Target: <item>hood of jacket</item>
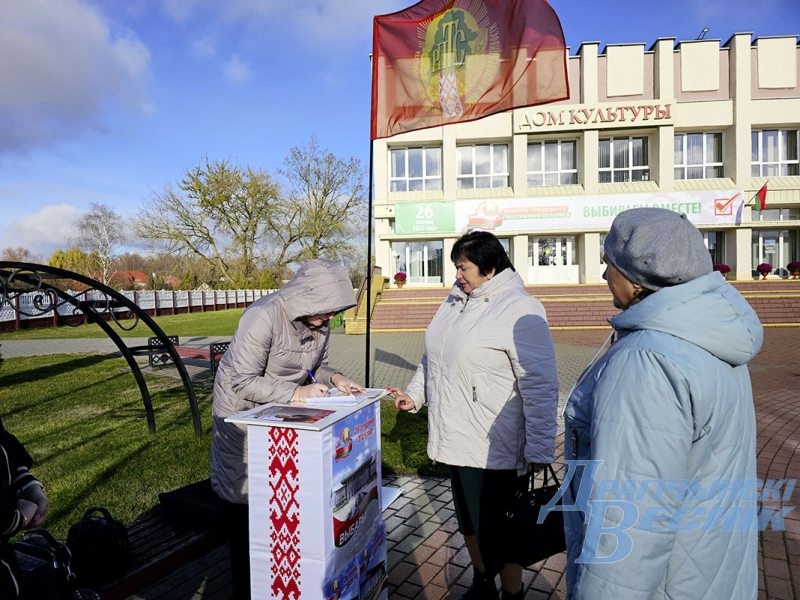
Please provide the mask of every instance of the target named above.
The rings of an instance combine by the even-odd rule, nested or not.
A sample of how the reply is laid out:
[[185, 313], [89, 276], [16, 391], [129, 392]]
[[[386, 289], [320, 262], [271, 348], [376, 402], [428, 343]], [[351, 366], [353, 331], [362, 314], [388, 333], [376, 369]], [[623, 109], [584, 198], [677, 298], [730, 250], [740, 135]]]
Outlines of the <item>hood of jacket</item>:
[[279, 294], [283, 301], [287, 317], [292, 321], [304, 316], [334, 312], [339, 312], [355, 306], [356, 301], [351, 281], [347, 272], [342, 266], [332, 261], [321, 259], [315, 259], [303, 264], [292, 279], [280, 290]]
[[713, 272], [684, 284], [663, 288], [608, 320], [612, 326], [620, 335], [639, 330], [651, 330], [663, 332], [697, 345], [721, 360], [734, 366], [746, 364], [759, 352], [763, 341], [763, 329], [757, 315], [750, 305], [733, 286], [727, 283], [719, 273]]

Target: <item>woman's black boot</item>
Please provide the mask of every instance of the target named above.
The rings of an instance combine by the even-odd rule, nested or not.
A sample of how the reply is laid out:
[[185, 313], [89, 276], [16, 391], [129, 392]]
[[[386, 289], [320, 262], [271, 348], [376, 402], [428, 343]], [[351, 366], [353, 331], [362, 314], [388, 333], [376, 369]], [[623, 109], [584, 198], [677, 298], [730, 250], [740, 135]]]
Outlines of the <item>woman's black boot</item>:
[[509, 592], [503, 588], [501, 588], [501, 593], [500, 600], [524, 600], [524, 588], [521, 588], [518, 592], [514, 593]]
[[484, 574], [473, 568], [473, 580], [472, 584], [462, 596], [462, 600], [498, 600], [499, 597], [494, 578], [490, 578]]

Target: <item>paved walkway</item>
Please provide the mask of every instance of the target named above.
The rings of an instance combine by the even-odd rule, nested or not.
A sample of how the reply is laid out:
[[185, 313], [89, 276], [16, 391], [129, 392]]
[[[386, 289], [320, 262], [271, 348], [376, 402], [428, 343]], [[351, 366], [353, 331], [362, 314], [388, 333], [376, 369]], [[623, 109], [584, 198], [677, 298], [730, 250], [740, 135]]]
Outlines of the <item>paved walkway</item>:
[[[435, 599], [460, 596], [470, 582], [471, 571], [462, 536], [457, 532], [452, 508], [449, 481], [441, 478], [385, 477], [384, 484], [402, 487], [403, 495], [384, 511], [388, 541], [390, 598], [415, 599]], [[775, 479], [800, 478], [800, 351], [800, 327], [767, 328], [764, 349], [751, 365], [758, 425], [758, 477]], [[760, 537], [759, 579], [759, 599], [800, 600], [800, 509], [785, 516], [785, 531], [766, 530]], [[224, 600], [230, 597], [226, 547], [221, 547], [128, 600]], [[422, 352], [422, 333], [378, 333], [371, 336], [373, 360], [370, 370], [372, 386], [403, 385], [408, 381]], [[554, 331], [562, 400], [607, 333], [595, 330]], [[564, 573], [565, 558], [562, 553], [523, 571], [527, 599], [562, 599], [565, 591]], [[331, 363], [357, 379], [364, 379], [365, 337], [335, 334], [331, 344]], [[31, 342], [25, 349], [23, 342], [3, 343], [3, 353], [7, 357], [29, 353], [44, 354], [64, 351], [60, 341]], [[800, 490], [794, 490], [790, 500], [783, 502], [784, 506], [800, 505]], [[113, 344], [106, 348], [101, 345], [93, 351], [114, 351]], [[198, 338], [193, 341], [199, 346], [211, 340]]]

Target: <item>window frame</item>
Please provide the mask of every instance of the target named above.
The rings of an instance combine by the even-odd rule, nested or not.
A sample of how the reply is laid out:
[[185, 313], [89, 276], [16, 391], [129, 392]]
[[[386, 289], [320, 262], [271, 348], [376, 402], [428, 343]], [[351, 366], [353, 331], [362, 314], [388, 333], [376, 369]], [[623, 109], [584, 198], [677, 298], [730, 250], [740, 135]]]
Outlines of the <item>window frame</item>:
[[[491, 143], [465, 144], [456, 146], [456, 186], [458, 190], [510, 188], [511, 144], [508, 142], [489, 142]], [[489, 148], [489, 173], [478, 173], [478, 166], [479, 162], [476, 158], [476, 152], [482, 148]], [[505, 150], [505, 171], [496, 170], [496, 163], [500, 160], [495, 158], [495, 149], [502, 146]], [[462, 170], [462, 152], [466, 150], [470, 150], [470, 157], [471, 169], [469, 173]], [[477, 186], [478, 180], [488, 178], [490, 186]], [[499, 179], [504, 179], [502, 185], [495, 183]], [[464, 184], [471, 181], [471, 185]]]
[[[390, 193], [397, 193], [427, 191], [441, 191], [443, 183], [442, 179], [443, 155], [442, 146], [410, 146], [406, 147], [389, 147], [389, 168], [388, 187]], [[413, 151], [421, 151], [422, 155], [422, 172], [421, 176], [409, 176], [409, 167], [410, 153]], [[438, 175], [428, 175], [428, 163], [427, 156], [430, 151], [436, 151], [438, 160]], [[403, 162], [404, 174], [396, 177], [393, 173], [395, 165], [394, 155], [398, 152], [403, 152]], [[412, 189], [412, 182], [420, 182], [422, 188]], [[394, 189], [399, 186], [405, 189]]]
[[[647, 181], [651, 181], [651, 174], [649, 144], [650, 139], [648, 135], [614, 136], [599, 139], [598, 148], [598, 183], [625, 183]], [[644, 160], [643, 164], [633, 164], [635, 155], [633, 144], [635, 140], [643, 140], [643, 153]], [[615, 166], [615, 163], [618, 147], [624, 143], [627, 162], [626, 166]], [[602, 152], [604, 141], [609, 143], [609, 167], [602, 167]], [[615, 173], [622, 173], [627, 175], [627, 179], [615, 179]], [[610, 180], [604, 181], [601, 176], [605, 173], [610, 174]], [[642, 174], [641, 178], [633, 179], [633, 173]]]
[[[578, 183], [578, 143], [576, 139], [545, 139], [543, 140], [528, 140], [526, 148], [526, 179], [528, 187], [545, 187], [567, 185], [574, 185]], [[548, 170], [546, 158], [546, 147], [555, 143], [557, 145], [556, 170]], [[564, 157], [564, 145], [571, 145], [574, 168], [568, 169], [563, 167]], [[531, 151], [539, 149], [539, 162], [540, 170], [530, 170]], [[548, 175], [557, 177], [558, 183], [547, 183]], [[531, 178], [541, 177], [541, 183], [537, 183]], [[571, 181], [564, 181], [565, 176], [570, 177]]]
[[[675, 180], [715, 179], [724, 177], [724, 138], [721, 131], [704, 131], [700, 132], [688, 131], [686, 132], [676, 132], [674, 136], [675, 141], [681, 141], [681, 160], [676, 160], [677, 150], [673, 143], [673, 171]], [[690, 162], [689, 155], [689, 136], [702, 136], [702, 156], [700, 162]], [[708, 145], [716, 145], [717, 139], [720, 152], [718, 161], [709, 160], [710, 149]], [[698, 168], [702, 171], [699, 177], [689, 176], [693, 173], [697, 172]], [[715, 141], [709, 144], [709, 136], [714, 136]]]
[[[800, 129], [788, 129], [757, 129], [751, 131], [751, 176], [756, 177], [795, 176], [800, 175]], [[765, 160], [764, 153], [764, 133], [776, 133], [778, 155], [776, 160]], [[794, 158], [787, 158], [789, 143], [786, 138], [789, 134], [793, 134], [794, 140]]]

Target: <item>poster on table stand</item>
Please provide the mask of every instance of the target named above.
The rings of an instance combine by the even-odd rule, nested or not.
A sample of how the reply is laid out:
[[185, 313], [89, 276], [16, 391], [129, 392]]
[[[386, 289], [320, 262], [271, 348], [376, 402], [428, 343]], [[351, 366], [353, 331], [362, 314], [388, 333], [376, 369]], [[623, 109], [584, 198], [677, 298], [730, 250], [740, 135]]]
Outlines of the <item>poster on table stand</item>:
[[370, 389], [365, 396], [321, 399], [305, 405], [268, 404], [240, 413], [226, 420], [247, 425], [249, 496], [251, 591], [253, 598], [279, 598], [341, 600], [350, 599], [388, 599], [385, 531], [381, 509], [380, 397], [386, 392]]

